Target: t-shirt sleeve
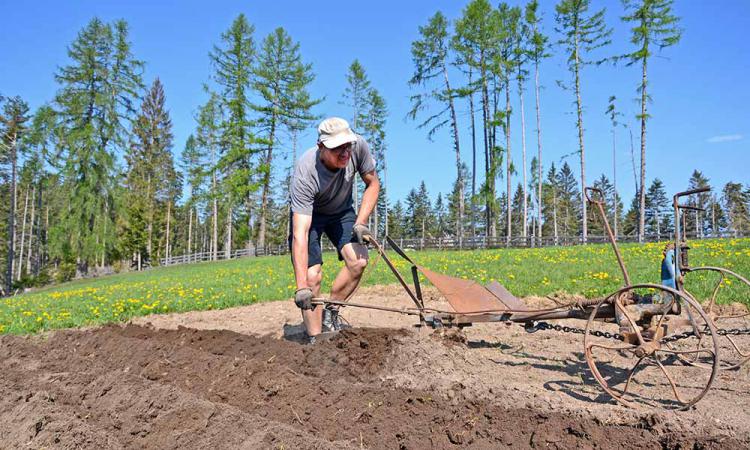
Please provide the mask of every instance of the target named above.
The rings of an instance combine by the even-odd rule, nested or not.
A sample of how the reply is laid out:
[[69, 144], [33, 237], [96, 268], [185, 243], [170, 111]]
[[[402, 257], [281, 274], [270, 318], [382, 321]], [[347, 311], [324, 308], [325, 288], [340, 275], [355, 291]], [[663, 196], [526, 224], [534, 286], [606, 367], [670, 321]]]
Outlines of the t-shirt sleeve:
[[357, 152], [357, 157], [358, 165], [357, 170], [361, 177], [366, 174], [375, 170], [376, 166], [374, 159], [370, 152], [369, 145], [365, 139], [360, 137], [358, 141], [356, 150]]
[[313, 212], [313, 206], [315, 194], [314, 186], [309, 174], [305, 174], [304, 170], [299, 163], [294, 172], [291, 185], [290, 196], [291, 212], [312, 216]]

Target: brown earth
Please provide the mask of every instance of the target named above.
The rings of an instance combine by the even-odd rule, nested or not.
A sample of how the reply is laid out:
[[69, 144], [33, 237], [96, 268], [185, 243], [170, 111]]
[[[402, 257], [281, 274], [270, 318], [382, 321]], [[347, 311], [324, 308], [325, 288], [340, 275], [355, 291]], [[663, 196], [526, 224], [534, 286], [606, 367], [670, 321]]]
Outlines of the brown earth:
[[[459, 332], [416, 329], [414, 317], [349, 307], [343, 313], [354, 328], [308, 347], [299, 344], [301, 316], [290, 300], [216, 311], [144, 317], [125, 326], [111, 325], [96, 329], [68, 330], [30, 338], [0, 336], [0, 448], [495, 448], [509, 446], [536, 448], [750, 448], [750, 368], [720, 373], [709, 394], [688, 412], [668, 412], [642, 408], [629, 409], [615, 404], [594, 381], [582, 356], [582, 337], [548, 330], [528, 335], [521, 327], [498, 324], [479, 324]], [[398, 286], [361, 289], [355, 301], [394, 307], [411, 306]], [[426, 290], [428, 307], [445, 307], [435, 290]], [[545, 304], [544, 299], [526, 299], [531, 304]]]

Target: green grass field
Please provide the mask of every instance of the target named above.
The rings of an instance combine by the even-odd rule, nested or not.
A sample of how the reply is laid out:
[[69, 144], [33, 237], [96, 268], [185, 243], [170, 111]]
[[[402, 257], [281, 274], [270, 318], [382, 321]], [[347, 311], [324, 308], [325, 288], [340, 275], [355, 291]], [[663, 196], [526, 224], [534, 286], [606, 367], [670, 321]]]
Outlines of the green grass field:
[[[0, 333], [31, 333], [52, 329], [120, 321], [147, 314], [181, 311], [217, 309], [265, 301], [291, 298], [294, 290], [291, 266], [288, 255], [156, 268], [147, 272], [123, 274], [88, 280], [80, 280], [13, 297], [0, 299]], [[430, 251], [409, 253], [417, 263], [436, 271], [485, 283], [497, 280], [518, 296], [543, 295], [562, 292], [595, 297], [606, 295], [622, 285], [622, 277], [609, 244], [533, 249], [506, 249], [471, 251]], [[721, 266], [750, 277], [750, 239], [693, 241], [690, 257], [692, 266], [705, 265]], [[643, 245], [629, 244], [620, 246], [633, 282], [659, 282], [660, 264], [664, 242]], [[366, 272], [364, 285], [393, 284], [398, 283], [383, 261], [378, 261], [374, 270]], [[750, 302], [750, 292], [731, 280], [721, 289], [720, 300]], [[707, 277], [698, 274], [688, 279], [687, 288], [700, 298], [709, 295], [713, 285]], [[328, 289], [341, 264], [333, 253], [326, 253], [324, 267], [324, 293]], [[392, 252], [391, 257], [403, 274], [409, 278], [408, 264]]]

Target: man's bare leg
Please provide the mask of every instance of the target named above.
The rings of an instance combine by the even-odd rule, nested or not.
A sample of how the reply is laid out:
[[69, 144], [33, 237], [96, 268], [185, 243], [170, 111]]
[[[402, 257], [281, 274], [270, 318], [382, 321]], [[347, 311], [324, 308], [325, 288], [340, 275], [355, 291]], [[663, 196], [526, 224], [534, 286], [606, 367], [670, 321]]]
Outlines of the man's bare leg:
[[[322, 327], [322, 316], [323, 306], [317, 306], [312, 310], [302, 310], [303, 320], [308, 336], [315, 336], [321, 333]], [[312, 290], [314, 297], [319, 297], [321, 281], [322, 279], [322, 266], [318, 264], [308, 268], [307, 277], [308, 285]]]
[[368, 255], [367, 248], [363, 245], [354, 243], [350, 243], [343, 246], [341, 252], [345, 265], [341, 270], [334, 281], [331, 290], [331, 299], [341, 301], [345, 300], [354, 290], [357, 286], [361, 278], [368, 263]]

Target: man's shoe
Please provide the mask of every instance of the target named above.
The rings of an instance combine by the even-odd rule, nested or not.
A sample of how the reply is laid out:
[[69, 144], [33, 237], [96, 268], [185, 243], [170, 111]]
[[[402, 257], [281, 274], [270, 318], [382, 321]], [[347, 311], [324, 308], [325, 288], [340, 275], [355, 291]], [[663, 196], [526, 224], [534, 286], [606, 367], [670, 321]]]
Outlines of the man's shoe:
[[311, 345], [315, 344], [317, 340], [317, 336], [311, 336], [306, 333], [305, 333], [303, 341], [303, 344], [307, 345]]
[[348, 324], [344, 324], [339, 314], [339, 310], [335, 309], [325, 308], [323, 311], [322, 324], [322, 328], [323, 332], [337, 332], [343, 329], [347, 328], [351, 328]]

